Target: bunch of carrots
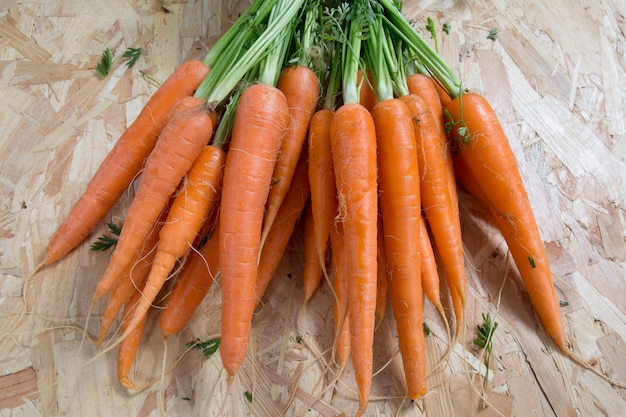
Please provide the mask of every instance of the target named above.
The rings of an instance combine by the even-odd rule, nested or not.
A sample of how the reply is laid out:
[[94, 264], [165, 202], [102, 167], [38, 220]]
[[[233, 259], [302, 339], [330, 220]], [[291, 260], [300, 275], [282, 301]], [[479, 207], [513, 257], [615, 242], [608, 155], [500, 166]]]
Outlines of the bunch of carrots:
[[[70, 213], [52, 237], [40, 267], [56, 263], [85, 240], [135, 180], [139, 183], [107, 267], [97, 286], [90, 306], [108, 297], [98, 342], [103, 343], [112, 325], [122, 316], [122, 331], [108, 349], [118, 346], [118, 376], [125, 387], [138, 388], [129, 375], [147, 316], [168, 279], [176, 279], [160, 313], [160, 328], [165, 339], [184, 328], [216, 280], [221, 288], [221, 331], [219, 353], [231, 382], [245, 358], [253, 314], [272, 279], [298, 221], [304, 222], [303, 309], [321, 284], [333, 288], [334, 335], [332, 362], [340, 372], [351, 358], [359, 395], [358, 416], [366, 410], [371, 389], [374, 332], [389, 302], [395, 318], [408, 395], [413, 400], [427, 393], [422, 307], [426, 297], [446, 319], [443, 297], [449, 297], [453, 310], [455, 343], [464, 327], [466, 282], [457, 194], [457, 183], [485, 204], [506, 241], [542, 325], [560, 350], [569, 353], [547, 257], [513, 154], [493, 109], [481, 95], [465, 89], [456, 75], [416, 31], [393, 0], [360, 0], [337, 4], [315, 0], [256, 0], [222, 37], [202, 61], [183, 62], [159, 88], [117, 142]], [[440, 294], [438, 264], [449, 292]]]

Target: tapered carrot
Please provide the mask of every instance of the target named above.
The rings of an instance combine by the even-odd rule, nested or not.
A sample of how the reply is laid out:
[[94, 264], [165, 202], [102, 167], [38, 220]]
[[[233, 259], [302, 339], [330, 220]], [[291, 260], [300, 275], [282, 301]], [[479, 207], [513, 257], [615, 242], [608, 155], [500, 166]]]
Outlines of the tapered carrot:
[[378, 235], [377, 270], [377, 298], [375, 315], [376, 319], [376, 330], [382, 322], [387, 305], [388, 289], [388, 274], [385, 250], [383, 226], [382, 216], [378, 215]]
[[106, 334], [118, 315], [123, 306], [128, 303], [130, 298], [136, 289], [143, 287], [146, 278], [151, 268], [155, 253], [155, 249], [158, 242], [160, 229], [167, 216], [168, 208], [161, 213], [160, 219], [155, 224], [149, 233], [138, 253], [136, 260], [129, 264], [122, 276], [115, 283], [111, 289], [103, 316], [100, 329], [99, 338], [97, 344], [101, 344], [104, 340]]
[[484, 97], [476, 93], [467, 93], [456, 98], [446, 107], [455, 126], [452, 130], [452, 135], [459, 135], [458, 128], [465, 127], [468, 135], [457, 136], [461, 155], [493, 215], [496, 223], [506, 241], [529, 295], [534, 308], [548, 334], [560, 349], [566, 350], [564, 327], [546, 253], [514, 155], [503, 130], [494, 111]]
[[335, 112], [328, 109], [321, 109], [313, 115], [310, 125], [308, 139], [309, 175], [311, 194], [311, 207], [313, 218], [313, 226], [318, 257], [318, 261], [322, 268], [324, 275], [326, 275], [326, 255], [328, 251], [328, 246], [330, 229], [337, 211], [336, 189], [330, 138], [330, 124]]
[[173, 115], [169, 122], [164, 127], [153, 151], [148, 158], [138, 190], [131, 204], [115, 250], [112, 255], [106, 270], [96, 288], [92, 303], [107, 293], [125, 267], [133, 261], [136, 252], [153, 226], [165, 204], [204, 147], [213, 130], [209, 113], [204, 108], [204, 102], [197, 98], [189, 97], [184, 99], [196, 101], [197, 107], [189, 109], [185, 108]]
[[[122, 340], [118, 347], [117, 364], [117, 371], [118, 379], [123, 386], [130, 389], [138, 389], [138, 387], [129, 375], [133, 363], [140, 345], [148, 315], [145, 315], [140, 322], [134, 325], [127, 337]], [[133, 292], [124, 309], [124, 316], [121, 328], [122, 333], [128, 332], [131, 320], [134, 315], [137, 306], [142, 296], [142, 291], [138, 288]]]
[[426, 359], [424, 347], [424, 336], [422, 331], [423, 315], [421, 276], [421, 265], [419, 249], [421, 208], [420, 201], [420, 174], [412, 116], [406, 104], [401, 99], [387, 99], [376, 104], [372, 110], [372, 115], [376, 128], [378, 155], [380, 199], [380, 206], [383, 224], [385, 254], [389, 279], [389, 299], [396, 320], [399, 346], [404, 368], [409, 398], [414, 399], [421, 397], [426, 393]]
[[[161, 228], [152, 267], [142, 290], [142, 296], [129, 325], [130, 329], [145, 316], [178, 261], [188, 253], [199, 231], [206, 221], [218, 198], [221, 185], [225, 153], [222, 149], [209, 145], [205, 145], [189, 169], [182, 186], [172, 204], [166, 222]], [[210, 130], [211, 122], [209, 118], [207, 124]]]
[[253, 312], [256, 301], [255, 288], [263, 215], [272, 180], [272, 174], [282, 139], [289, 125], [289, 110], [285, 96], [280, 90], [267, 84], [253, 84], [242, 93], [237, 106], [230, 145], [226, 160], [220, 208], [220, 248], [219, 259], [222, 294], [222, 333], [220, 351], [223, 366], [231, 378], [235, 375], [245, 357]]
[[181, 331], [189, 322], [218, 276], [219, 234], [219, 221], [213, 229], [207, 242], [197, 251], [190, 252], [166, 301], [165, 307], [160, 315], [159, 324], [162, 334], [166, 338]]
[[344, 369], [348, 362], [351, 349], [351, 341], [348, 308], [347, 278], [346, 271], [346, 248], [344, 242], [342, 223], [338, 222], [330, 231], [330, 239], [332, 250], [332, 287], [334, 296], [333, 309], [333, 316], [334, 320], [333, 324], [334, 330], [333, 356], [340, 372]]
[[302, 152], [299, 159], [290, 187], [283, 200], [260, 254], [255, 291], [258, 305], [277, 269], [290, 239], [293, 234], [296, 224], [300, 217], [310, 196], [310, 191], [308, 177], [308, 166], [306, 152]]
[[174, 105], [185, 97], [191, 96], [210, 70], [201, 61], [191, 60], [180, 65], [151, 97], [137, 117], [122, 134], [112, 149], [103, 161], [82, 195], [50, 240], [41, 267], [48, 265], [62, 258], [83, 241], [97, 224], [104, 218], [137, 176], [143, 166], [145, 160], [153, 149], [161, 131], [163, 121]]
[[402, 98], [409, 108], [413, 116], [416, 138], [418, 162], [420, 170], [422, 203], [427, 222], [430, 226], [441, 261], [446, 281], [448, 282], [456, 318], [456, 329], [455, 340], [460, 337], [464, 323], [464, 318], [466, 283], [460, 223], [451, 202], [447, 172], [445, 167], [444, 154], [439, 139], [439, 133], [431, 112], [422, 99], [415, 95], [409, 95]]
[[359, 416], [363, 413], [368, 404], [372, 381], [373, 351], [373, 340], [375, 320], [377, 276], [377, 217], [378, 211], [377, 184], [376, 136], [372, 116], [366, 108], [356, 103], [349, 103], [341, 106], [336, 112], [331, 124], [331, 141], [338, 198], [339, 214], [343, 227], [346, 249], [346, 268], [348, 295], [348, 308], [350, 320], [352, 360], [359, 393]]
[[421, 260], [421, 268], [422, 286], [423, 292], [444, 319], [445, 315], [441, 299], [439, 278], [436, 261], [433, 249], [424, 216], [420, 216], [420, 243], [419, 248]]
[[306, 305], [321, 283], [324, 273], [318, 257], [318, 252], [317, 243], [315, 239], [313, 211], [310, 203], [306, 205], [304, 216], [303, 237], [303, 270], [302, 274], [303, 286], [303, 305]]
[[[458, 218], [458, 199], [456, 187], [456, 180], [454, 174], [451, 149], [448, 143], [446, 130], [444, 125], [443, 102], [449, 103], [450, 99], [440, 85], [430, 77], [420, 73], [409, 75], [406, 79], [409, 93], [419, 96], [424, 102], [426, 106], [431, 112], [441, 147], [441, 157], [445, 164], [448, 181], [448, 189], [455, 218]], [[442, 99], [442, 94], [448, 97], [447, 101]]]
[[289, 189], [303, 146], [306, 141], [310, 121], [316, 109], [319, 97], [319, 82], [316, 75], [310, 68], [300, 65], [288, 67], [282, 71], [278, 80], [277, 88], [284, 93], [288, 103], [291, 122], [288, 130], [282, 142], [279, 156], [274, 167], [273, 182], [268, 198], [261, 240], [262, 248], [282, 202]]

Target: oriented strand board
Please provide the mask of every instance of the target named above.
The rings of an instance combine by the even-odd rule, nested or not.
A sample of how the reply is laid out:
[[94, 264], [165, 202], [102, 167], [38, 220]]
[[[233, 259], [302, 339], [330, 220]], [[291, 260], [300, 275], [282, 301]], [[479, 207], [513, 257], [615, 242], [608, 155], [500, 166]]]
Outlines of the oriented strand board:
[[[156, 88], [152, 80], [162, 81], [185, 59], [202, 56], [250, 2], [205, 0], [171, 1], [141, 0], [35, 0], [27, 2], [0, 1], [0, 416], [202, 416], [231, 415], [328, 417], [355, 412], [357, 395], [350, 366], [330, 387], [333, 373], [325, 373], [331, 341], [331, 294], [324, 285], [301, 313], [302, 236], [295, 234], [255, 319], [248, 359], [229, 391], [218, 354], [206, 359], [186, 345], [197, 338], [206, 340], [219, 335], [219, 286], [214, 287], [187, 328], [164, 344], [151, 317], [133, 373], [135, 380], [151, 384], [140, 392], [128, 392], [116, 381], [116, 352], [103, 353], [105, 346], [94, 346], [83, 334], [91, 294], [106, 265], [108, 254], [89, 251], [90, 242], [107, 230], [104, 223], [67, 258], [31, 276], [52, 233], [76, 201], [107, 152]], [[429, 16], [439, 26], [448, 21], [452, 32], [439, 35], [440, 53], [470, 88], [484, 94], [495, 106], [519, 163], [552, 264], [558, 296], [568, 304], [562, 308], [570, 348], [601, 373], [625, 381], [626, 305], [626, 72], [625, 2], [597, 1], [484, 0], [468, 2], [404, 0], [403, 8], [430, 42], [423, 28]], [[429, 393], [414, 403], [403, 398], [404, 386], [391, 311], [377, 331], [374, 386], [367, 416], [620, 416], [626, 408], [626, 391], [613, 386], [559, 353], [539, 325], [515, 269], [509, 267], [505, 243], [474, 199], [461, 192], [460, 203], [468, 277], [467, 326], [459, 343], [450, 347], [443, 322], [428, 303], [424, 315], [432, 332], [428, 339]], [[498, 322], [488, 383], [483, 392], [484, 353], [473, 347], [474, 330], [488, 311]], [[131, 70], [116, 57], [112, 74], [101, 80], [93, 69], [106, 46], [118, 56], [129, 46], [143, 48], [143, 55]], [[133, 194], [130, 189], [106, 220], [122, 218]], [[97, 303], [86, 331], [95, 335], [104, 306]], [[498, 40], [487, 40], [487, 33], [497, 26]], [[434, 368], [450, 348], [449, 360]]]

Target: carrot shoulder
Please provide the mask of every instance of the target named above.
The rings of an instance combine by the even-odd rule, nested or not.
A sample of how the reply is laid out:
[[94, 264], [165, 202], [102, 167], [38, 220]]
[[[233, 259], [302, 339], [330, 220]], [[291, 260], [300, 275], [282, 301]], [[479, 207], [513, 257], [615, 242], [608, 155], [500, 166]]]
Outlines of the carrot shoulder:
[[[545, 250], [515, 158], [501, 125], [494, 111], [484, 97], [476, 93], [467, 93], [456, 98], [446, 107], [454, 124], [467, 129], [469, 137], [466, 143], [460, 142], [460, 153], [479, 190], [506, 242], [528, 292], [532, 304], [544, 327], [555, 343], [562, 350], [566, 349], [564, 327], [548, 260]], [[458, 133], [458, 128], [454, 128], [452, 134]]]
[[152, 96], [136, 118], [123, 133], [102, 163], [80, 198], [52, 237], [47, 247], [42, 266], [50, 264], [62, 258], [81, 243], [98, 223], [104, 218], [137, 176], [143, 166], [145, 160], [153, 149], [160, 134], [163, 122], [170, 111], [178, 101], [193, 94], [195, 90], [210, 71], [201, 61], [191, 60], [180, 65]]

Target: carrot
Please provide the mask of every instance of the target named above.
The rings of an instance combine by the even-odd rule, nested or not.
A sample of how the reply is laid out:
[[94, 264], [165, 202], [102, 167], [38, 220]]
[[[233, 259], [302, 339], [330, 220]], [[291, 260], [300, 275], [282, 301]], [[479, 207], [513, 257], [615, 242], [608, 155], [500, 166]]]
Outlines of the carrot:
[[[179, 259], [183, 258], [188, 252], [198, 232], [206, 221], [218, 198], [221, 185], [222, 173], [225, 157], [225, 153], [222, 149], [209, 145], [205, 145], [189, 169], [179, 193], [174, 200], [166, 221], [160, 231], [155, 257], [144, 287], [142, 291], [142, 296], [129, 325], [130, 329], [144, 317]], [[201, 109], [206, 118], [204, 129], [211, 129], [211, 122], [208, 114]], [[198, 132], [199, 136], [204, 136], [205, 130]]]
[[452, 132], [454, 141], [466, 136], [459, 132], [459, 127], [465, 128], [468, 134], [466, 143], [459, 141], [459, 151], [494, 217], [496, 223], [507, 243], [513, 259], [529, 294], [531, 302], [545, 329], [557, 346], [562, 350], [566, 350], [564, 327], [546, 253], [515, 158], [505, 134], [493, 109], [482, 95], [475, 93], [466, 93], [454, 99], [446, 108], [455, 127]]
[[181, 331], [188, 323], [208, 292], [218, 275], [219, 235], [219, 223], [217, 223], [208, 240], [199, 250], [190, 252], [174, 285], [159, 319], [159, 323], [162, 334], [166, 338]]
[[332, 283], [334, 298], [333, 306], [334, 330], [333, 358], [341, 372], [348, 363], [351, 347], [349, 317], [347, 313], [348, 309], [347, 279], [346, 272], [346, 251], [342, 227], [342, 223], [338, 222], [330, 231], [330, 239], [332, 251], [332, 270], [333, 274]]
[[62, 258], [81, 243], [98, 223], [104, 218], [137, 176], [143, 166], [145, 160], [153, 149], [161, 131], [163, 121], [174, 105], [185, 97], [191, 96], [210, 70], [201, 61], [191, 60], [180, 65], [151, 97], [137, 117], [122, 134], [112, 149], [103, 161], [82, 195], [50, 240], [40, 267], [48, 265]]
[[165, 204], [204, 147], [212, 131], [211, 119], [208, 112], [204, 108], [204, 102], [199, 98], [189, 97], [183, 100], [195, 100], [198, 104], [194, 109], [181, 109], [172, 116], [168, 124], [164, 126], [156, 146], [148, 158], [138, 190], [131, 204], [115, 250], [112, 255], [106, 270], [96, 288], [92, 304], [106, 294], [125, 267], [133, 261], [133, 255], [142, 244]]
[[256, 301], [255, 288], [263, 215], [272, 179], [272, 174], [282, 139], [289, 125], [289, 110], [285, 96], [280, 90], [267, 84], [252, 84], [243, 91], [237, 106], [230, 144], [225, 166], [220, 208], [220, 244], [219, 259], [222, 293], [222, 334], [220, 352], [223, 365], [231, 379], [236, 373], [245, 356], [253, 312]]
[[[138, 350], [147, 318], [146, 314], [140, 322], [133, 326], [129, 335], [122, 340], [118, 348], [117, 363], [117, 369], [118, 379], [123, 386], [130, 389], [139, 389], [132, 379], [128, 376]], [[140, 289], [136, 289], [132, 294], [125, 306], [124, 311], [124, 317], [121, 329], [122, 333], [126, 333], [129, 329], [130, 323], [137, 307], [142, 297], [142, 293]]]
[[460, 337], [464, 323], [464, 318], [466, 283], [460, 223], [451, 202], [447, 171], [445, 167], [444, 154], [440, 143], [436, 124], [431, 112], [423, 100], [415, 95], [409, 95], [402, 98], [409, 108], [413, 116], [416, 135], [417, 152], [420, 171], [422, 202], [427, 222], [430, 226], [441, 261], [445, 277], [449, 287], [456, 318], [456, 329], [455, 342]]
[[327, 109], [321, 109], [314, 114], [310, 123], [308, 139], [309, 178], [311, 193], [311, 207], [313, 218], [313, 226], [317, 251], [318, 261], [325, 276], [327, 275], [325, 266], [328, 247], [330, 229], [337, 211], [336, 190], [330, 139], [330, 125], [335, 111]]
[[421, 260], [421, 280], [423, 292], [429, 300], [435, 307], [442, 317], [445, 318], [445, 314], [441, 300], [439, 276], [435, 257], [429, 234], [428, 235], [427, 225], [423, 216], [420, 216], [420, 241], [419, 248]]
[[378, 212], [377, 185], [376, 135], [371, 114], [364, 107], [357, 103], [349, 103], [341, 106], [336, 112], [331, 124], [331, 142], [339, 205], [339, 213], [343, 226], [346, 249], [346, 269], [348, 296], [348, 309], [350, 321], [352, 360], [359, 392], [359, 416], [363, 413], [367, 406], [371, 389], [373, 358], [373, 340], [375, 319], [377, 274], [377, 216]]
[[126, 268], [124, 273], [111, 289], [103, 316], [100, 329], [99, 338], [97, 344], [101, 344], [109, 329], [117, 317], [119, 312], [124, 305], [128, 303], [130, 298], [137, 288], [142, 288], [152, 265], [155, 253], [154, 250], [158, 242], [159, 232], [162, 224], [165, 220], [167, 216], [168, 210], [163, 210], [159, 219], [149, 233], [144, 242], [135, 260]]
[[426, 394], [426, 361], [422, 328], [423, 316], [420, 252], [419, 254], [421, 208], [420, 201], [420, 171], [418, 167], [418, 156], [416, 152], [416, 139], [411, 114], [406, 104], [401, 99], [387, 99], [376, 104], [372, 110], [372, 115], [376, 129], [378, 152], [380, 206], [383, 223], [385, 256], [389, 278], [389, 299], [397, 324], [399, 346], [402, 357], [409, 397], [414, 400]]
[[386, 262], [384, 238], [382, 217], [379, 214], [378, 219], [378, 236], [377, 259], [377, 297], [375, 314], [376, 320], [376, 330], [382, 322], [387, 304], [388, 282], [388, 275]]
[[285, 251], [286, 247], [305, 206], [309, 199], [310, 191], [308, 180], [308, 165], [305, 151], [301, 153], [289, 190], [283, 200], [264, 246], [261, 250], [256, 283], [256, 303], [258, 305], [277, 269]]
[[363, 70], [359, 69], [358, 72], [358, 77], [357, 81], [361, 87], [360, 88], [360, 97], [359, 102], [365, 107], [371, 111], [372, 109], [378, 101], [375, 90], [373, 84], [371, 73], [369, 71], [365, 71], [366, 73], [366, 78], [363, 77]]
[[304, 216], [303, 239], [304, 240], [303, 261], [303, 270], [302, 274], [303, 280], [303, 305], [306, 305], [319, 286], [324, 274], [322, 267], [318, 258], [318, 250], [315, 238], [313, 211], [310, 203], [306, 205]]
[[[406, 79], [409, 93], [414, 94], [420, 97], [431, 112], [442, 150], [442, 158], [445, 164], [448, 181], [448, 189], [455, 218], [458, 218], [458, 198], [456, 188], [456, 180], [454, 174], [451, 150], [448, 144], [446, 130], [444, 124], [443, 103], [449, 103], [450, 99], [438, 82], [434, 81], [431, 77], [421, 74], [411, 74]], [[444, 93], [444, 98], [441, 97]]]
[[286, 67], [281, 73], [276, 87], [283, 92], [288, 103], [291, 122], [282, 142], [279, 156], [274, 167], [273, 178], [273, 183], [269, 193], [263, 227], [261, 242], [262, 247], [268, 235], [285, 196], [289, 189], [299, 157], [306, 139], [310, 121], [315, 111], [319, 96], [319, 82], [316, 75], [310, 68], [301, 65]]

